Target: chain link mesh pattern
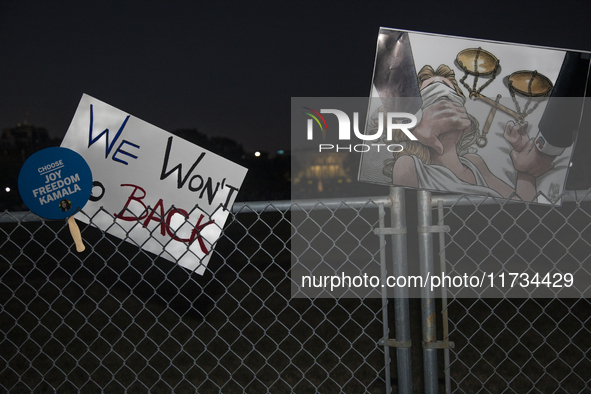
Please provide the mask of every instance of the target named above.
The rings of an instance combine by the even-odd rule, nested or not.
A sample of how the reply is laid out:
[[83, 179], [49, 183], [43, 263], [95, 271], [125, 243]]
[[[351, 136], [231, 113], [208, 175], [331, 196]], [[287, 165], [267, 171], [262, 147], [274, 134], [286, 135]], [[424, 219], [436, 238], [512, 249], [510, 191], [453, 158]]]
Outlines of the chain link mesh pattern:
[[271, 205], [253, 208], [245, 205], [232, 214], [203, 278], [90, 226], [80, 226], [88, 251], [77, 255], [65, 222], [57, 221], [33, 221], [33, 215], [0, 214], [0, 235], [0, 388], [11, 393], [26, 392], [199, 392], [250, 393], [273, 392], [384, 392], [384, 350], [377, 345], [382, 336], [381, 299], [290, 299], [290, 207], [282, 210]]
[[[32, 214], [6, 213], [0, 215], [0, 387], [7, 392], [221, 392], [228, 393], [257, 392], [384, 392], [391, 382], [385, 382], [384, 350], [379, 344], [384, 335], [382, 299], [291, 298], [290, 253], [292, 210], [324, 209], [329, 217], [338, 210], [350, 209], [353, 220], [365, 222], [360, 212], [377, 206], [373, 202], [354, 205], [339, 203], [294, 205], [283, 204], [243, 204], [233, 211], [203, 278], [90, 226], [81, 228], [88, 251], [77, 255], [65, 222], [35, 220]], [[583, 393], [590, 391], [591, 302], [584, 298], [491, 298], [454, 298], [451, 290], [446, 310], [449, 317], [449, 340], [454, 341], [450, 368], [452, 392]], [[448, 275], [480, 273], [482, 261], [497, 269], [527, 270], [562, 263], [583, 276], [587, 274], [591, 242], [591, 203], [585, 198], [554, 207], [498, 202], [491, 204], [463, 196], [447, 205], [440, 220], [452, 229], [441, 246]], [[420, 356], [413, 355], [414, 378], [420, 377]], [[368, 220], [366, 235], [356, 237], [359, 244], [376, 225]], [[410, 322], [415, 334], [420, 323]]]
[[[482, 299], [450, 298], [448, 309], [450, 324], [449, 339], [455, 342], [455, 348], [451, 350], [451, 366], [452, 393], [472, 392], [494, 393], [501, 392], [528, 393], [588, 393], [591, 386], [591, 354], [591, 300], [584, 298], [508, 298]], [[498, 271], [503, 270], [531, 273], [549, 268], [567, 270], [583, 279], [579, 290], [584, 293], [590, 288], [584, 282], [588, 276], [591, 259], [591, 204], [586, 195], [573, 196], [574, 202], [565, 202], [561, 207], [503, 203], [485, 203], [463, 197], [456, 199], [444, 213], [443, 220], [451, 229], [441, 250], [445, 254], [446, 266], [449, 274], [460, 275], [464, 273], [480, 275], [483, 262], [487, 262]], [[474, 291], [474, 298], [479, 296], [478, 291]]]

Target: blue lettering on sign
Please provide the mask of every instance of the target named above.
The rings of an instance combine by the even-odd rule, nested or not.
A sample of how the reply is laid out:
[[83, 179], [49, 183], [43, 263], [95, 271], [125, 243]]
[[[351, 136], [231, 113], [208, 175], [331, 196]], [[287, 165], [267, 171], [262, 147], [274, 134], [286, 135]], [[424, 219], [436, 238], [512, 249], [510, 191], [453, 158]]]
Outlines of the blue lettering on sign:
[[93, 113], [93, 106], [91, 103], [90, 108], [90, 116], [89, 137], [89, 141], [88, 148], [89, 148], [104, 135], [106, 135], [106, 145], [105, 158], [107, 158], [110, 152], [123, 130], [126, 124], [130, 117], [130, 114], [126, 117], [119, 129], [111, 142], [109, 142], [109, 129], [107, 128], [102, 132], [93, 138], [93, 124], [94, 120]]
[[125, 161], [117, 157], [116, 157], [118, 153], [120, 153], [128, 156], [134, 158], [132, 159], [137, 159], [138, 156], [132, 154], [120, 148], [124, 145], [122, 144], [127, 144], [139, 150], [140, 146], [132, 143], [124, 139], [116, 150], [112, 157], [112, 160], [128, 165], [128, 162]]

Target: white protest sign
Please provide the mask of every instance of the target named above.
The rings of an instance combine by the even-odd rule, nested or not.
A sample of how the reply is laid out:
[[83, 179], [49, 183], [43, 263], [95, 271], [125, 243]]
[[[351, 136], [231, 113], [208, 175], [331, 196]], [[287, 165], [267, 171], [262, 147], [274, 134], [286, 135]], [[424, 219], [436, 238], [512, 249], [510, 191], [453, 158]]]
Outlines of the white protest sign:
[[76, 219], [92, 224], [105, 231], [199, 274], [203, 274], [246, 173], [247, 169], [187, 141], [87, 95], [83, 95], [61, 146], [77, 151], [91, 167], [94, 181], [92, 197]]

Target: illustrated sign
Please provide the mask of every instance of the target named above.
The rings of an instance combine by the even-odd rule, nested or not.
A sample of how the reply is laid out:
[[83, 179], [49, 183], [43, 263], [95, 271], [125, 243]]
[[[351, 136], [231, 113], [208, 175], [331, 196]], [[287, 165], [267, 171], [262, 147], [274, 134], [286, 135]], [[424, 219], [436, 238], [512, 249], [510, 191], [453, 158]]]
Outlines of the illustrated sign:
[[64, 148], [53, 147], [41, 150], [28, 158], [20, 170], [18, 182], [19, 192], [23, 201], [30, 210], [39, 216], [49, 219], [63, 219], [71, 216], [79, 209], [83, 208], [87, 202], [91, 193], [93, 179], [90, 168], [81, 155], [72, 150]]
[[[381, 28], [379, 33], [371, 96], [365, 131], [365, 136], [382, 135], [381, 128], [386, 128], [393, 113], [415, 116], [417, 121], [410, 130], [414, 139], [396, 129], [390, 137], [364, 142], [369, 149], [363, 149], [358, 180], [368, 182], [445, 192], [483, 195], [544, 203], [556, 203], [564, 189], [582, 114], [585, 91], [589, 74], [590, 53], [462, 38]], [[377, 149], [381, 144], [395, 149]]]
[[79, 153], [90, 165], [94, 178], [92, 194], [84, 211], [75, 217], [80, 220], [94, 225], [107, 232], [199, 274], [203, 274], [246, 173], [247, 169], [187, 141], [87, 95], [83, 95], [73, 119], [61, 145]]

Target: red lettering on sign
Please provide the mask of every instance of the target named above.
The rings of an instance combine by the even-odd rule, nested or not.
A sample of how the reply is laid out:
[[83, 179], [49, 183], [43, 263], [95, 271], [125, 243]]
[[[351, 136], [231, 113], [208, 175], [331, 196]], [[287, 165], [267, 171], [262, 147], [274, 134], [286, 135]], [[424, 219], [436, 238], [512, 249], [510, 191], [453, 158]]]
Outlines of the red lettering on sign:
[[[133, 187], [134, 189], [129, 197], [122, 210], [119, 214], [113, 215], [118, 219], [126, 221], [138, 221], [144, 219], [147, 214], [146, 208], [147, 208], [145, 204], [141, 201], [147, 195], [144, 189], [138, 186], [130, 184], [123, 184], [120, 186], [126, 186]], [[125, 211], [132, 212], [128, 208], [131, 201], [135, 201], [143, 206], [143, 214], [139, 217], [135, 215], [131, 214], [131, 216], [124, 216]], [[135, 195], [135, 194], [138, 189], [144, 194], [140, 197]]]
[[[123, 208], [119, 213], [114, 215], [116, 219], [127, 221], [143, 221], [143, 227], [147, 227], [152, 221], [157, 222], [160, 226], [160, 234], [163, 236], [167, 235], [175, 241], [186, 243], [190, 245], [195, 241], [197, 241], [202, 252], [208, 255], [209, 251], [200, 233], [206, 226], [215, 223], [214, 219], [202, 224], [205, 215], [201, 214], [196, 224], [192, 230], [189, 238], [180, 238], [171, 227], [171, 222], [174, 215], [180, 215], [187, 219], [189, 218], [189, 213], [185, 210], [181, 208], [171, 207], [165, 215], [164, 204], [163, 199], [159, 199], [153, 209], [146, 206], [142, 200], [146, 197], [146, 193], [144, 189], [139, 186], [131, 184], [122, 184], [121, 187], [126, 186], [134, 188], [127, 200]], [[129, 207], [132, 202], [140, 203], [143, 208], [142, 214], [139, 216], [133, 214]]]
[[206, 226], [210, 224], [214, 223], [213, 219], [204, 224], [201, 224], [202, 219], [204, 218], [204, 214], [201, 214], [198, 221], [196, 226], [195, 227], [192, 231], [191, 236], [189, 243], [190, 244], [192, 244], [197, 237], [202, 252], [207, 254], [208, 252], [203, 240], [203, 239], [200, 235], [200, 231]]
[[[143, 224], [143, 227], [147, 227], [150, 222], [151, 221], [155, 221], [159, 223], [160, 223], [160, 232], [163, 237], [166, 233], [165, 222], [161, 219], [164, 217], [164, 213], [163, 200], [159, 199], [154, 208], [151, 209], [147, 209], [151, 212], [147, 215], [147, 217]], [[154, 215], [156, 214], [156, 209], [159, 208], [160, 212], [158, 218], [154, 219]]]

